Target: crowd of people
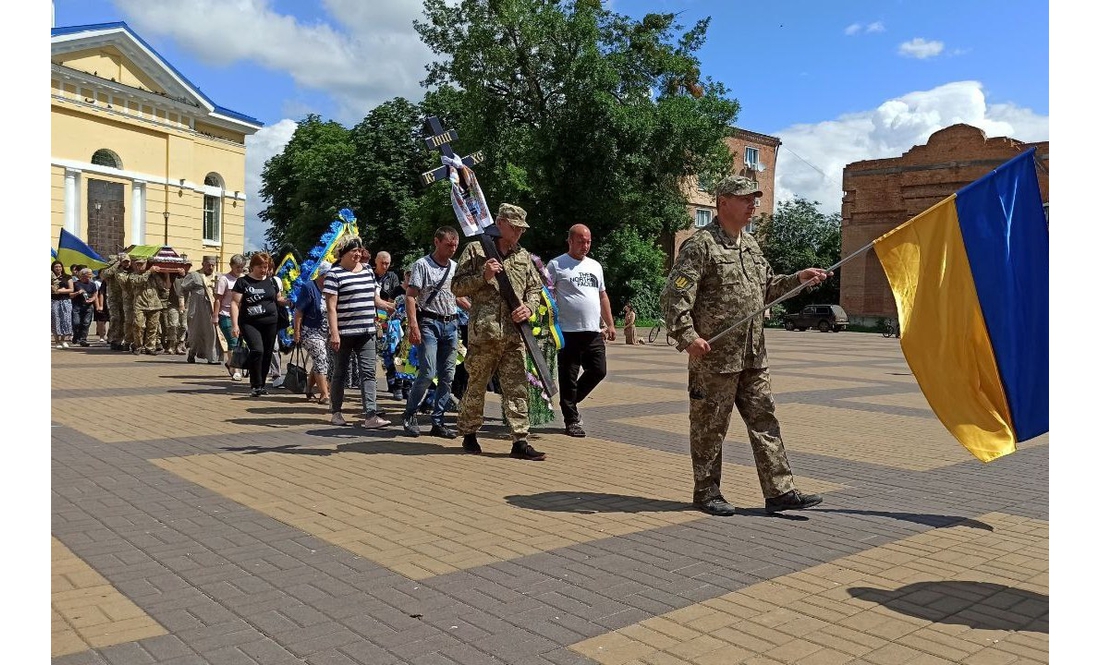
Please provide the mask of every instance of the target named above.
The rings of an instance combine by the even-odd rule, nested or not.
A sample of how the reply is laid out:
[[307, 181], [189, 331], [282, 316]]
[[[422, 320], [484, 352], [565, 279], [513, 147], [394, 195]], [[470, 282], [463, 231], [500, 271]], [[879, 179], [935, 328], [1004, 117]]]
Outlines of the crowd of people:
[[[459, 233], [447, 225], [434, 232], [433, 251], [415, 261], [402, 277], [390, 270], [391, 255], [380, 251], [371, 265], [369, 251], [360, 237], [346, 237], [336, 247], [336, 263], [319, 262], [314, 275], [297, 290], [293, 311], [268, 253], [232, 256], [227, 273], [216, 273], [216, 257], [205, 256], [199, 271], [155, 264], [119, 253], [98, 275], [86, 267], [52, 263], [52, 325], [56, 347], [86, 346], [93, 321], [102, 342], [119, 352], [186, 355], [187, 362], [223, 363], [232, 381], [249, 380], [251, 398], [266, 396], [269, 377], [276, 388], [282, 382], [279, 330], [291, 328], [293, 344], [310, 358], [305, 397], [326, 408], [333, 426], [352, 426], [343, 413], [347, 387], [359, 389], [357, 428], [382, 429], [393, 425], [378, 403], [378, 360], [382, 360], [386, 390], [401, 404], [400, 427], [409, 438], [421, 436], [419, 414], [430, 413], [430, 436], [460, 440], [463, 451], [480, 454], [486, 391], [500, 390], [504, 420], [511, 433], [511, 457], [537, 462], [547, 457], [529, 443], [530, 372], [525, 344], [516, 324], [534, 320], [548, 292], [553, 294], [563, 342], [556, 352], [558, 404], [567, 436], [586, 437], [579, 406], [607, 376], [605, 343], [617, 339], [601, 263], [590, 257], [592, 232], [581, 223], [569, 228], [566, 252], [548, 262], [543, 272], [519, 241], [529, 226], [525, 209], [504, 202], [496, 215], [496, 256], [488, 256], [480, 242], [468, 242], [456, 261]], [[717, 218], [684, 241], [661, 296], [662, 314], [678, 350], [688, 352], [691, 457], [695, 481], [694, 505], [712, 515], [733, 515], [736, 509], [720, 495], [722, 445], [735, 405], [746, 424], [768, 513], [807, 508], [821, 503], [821, 497], [797, 491], [774, 412], [761, 317], [712, 345], [708, 341], [733, 321], [799, 284], [818, 284], [830, 274], [812, 267], [791, 275], [774, 275], [752, 236], [744, 232], [760, 194], [751, 180], [734, 176], [721, 180], [716, 189]], [[626, 343], [637, 343], [635, 312], [628, 302], [624, 310]], [[510, 306], [497, 276], [503, 273], [520, 301]], [[453, 430], [444, 417], [457, 403], [457, 416]]]

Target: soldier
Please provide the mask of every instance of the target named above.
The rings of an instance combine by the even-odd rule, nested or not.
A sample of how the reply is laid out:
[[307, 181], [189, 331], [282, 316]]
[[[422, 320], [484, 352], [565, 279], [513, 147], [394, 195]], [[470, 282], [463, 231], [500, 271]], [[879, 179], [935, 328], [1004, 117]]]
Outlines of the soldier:
[[[463, 449], [474, 454], [482, 452], [476, 434], [483, 422], [485, 394], [488, 382], [495, 372], [499, 373], [504, 410], [511, 428], [513, 443], [511, 456], [519, 459], [544, 460], [545, 454], [534, 449], [528, 442], [528, 388], [524, 344], [513, 322], [527, 321], [540, 302], [542, 282], [528, 251], [518, 245], [520, 238], [528, 226], [524, 209], [504, 202], [498, 210], [497, 223], [501, 235], [494, 241], [503, 261], [487, 259], [479, 242], [472, 242], [466, 245], [459, 259], [451, 287], [455, 297], [468, 297], [471, 303], [469, 327], [470, 343], [465, 361], [469, 382], [460, 404], [457, 425], [458, 433], [463, 435]], [[504, 270], [522, 304], [517, 309], [510, 308], [501, 295], [495, 275]]]
[[135, 351], [135, 339], [134, 335], [135, 327], [134, 300], [136, 291], [145, 278], [136, 268], [139, 260], [144, 266], [144, 259], [135, 259], [131, 258], [129, 271], [117, 274], [117, 278], [121, 287], [124, 327], [122, 347], [123, 351]]
[[130, 257], [125, 253], [119, 253], [116, 257], [100, 274], [107, 290], [107, 298], [109, 313], [108, 341], [111, 349], [117, 351], [124, 350], [123, 341], [126, 334], [127, 322], [125, 318], [123, 306], [124, 298], [123, 292], [122, 275], [130, 271]]
[[134, 332], [134, 342], [131, 353], [137, 355], [143, 351], [149, 355], [159, 355], [160, 351], [158, 344], [160, 329], [160, 316], [170, 289], [169, 279], [158, 266], [149, 266], [146, 271], [147, 261], [141, 257], [133, 261], [135, 271], [129, 281], [133, 292]]
[[180, 293], [175, 288], [176, 274], [166, 274], [162, 276], [168, 281], [168, 288], [165, 292], [158, 289], [158, 293], [162, 296], [162, 308], [160, 312], [160, 332], [163, 351], [170, 356], [179, 353], [178, 345], [181, 340], [181, 324], [183, 305], [183, 299]]
[[700, 511], [715, 515], [734, 515], [736, 510], [720, 493], [722, 446], [735, 404], [747, 427], [767, 514], [821, 504], [821, 496], [800, 493], [796, 488], [776, 419], [763, 333], [763, 314], [710, 345], [706, 340], [727, 328], [730, 324], [801, 284], [819, 284], [832, 273], [811, 267], [792, 275], [774, 275], [754, 238], [742, 230], [750, 223], [760, 192], [753, 181], [741, 176], [728, 176], [716, 186], [717, 218], [683, 242], [660, 299], [668, 331], [680, 351], [688, 350], [690, 443], [695, 485], [693, 502]]

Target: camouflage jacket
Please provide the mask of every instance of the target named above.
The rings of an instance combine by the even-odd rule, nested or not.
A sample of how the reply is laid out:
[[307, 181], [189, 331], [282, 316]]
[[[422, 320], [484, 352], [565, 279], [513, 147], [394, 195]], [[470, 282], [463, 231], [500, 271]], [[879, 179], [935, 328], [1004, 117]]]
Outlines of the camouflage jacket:
[[131, 276], [131, 284], [133, 296], [133, 305], [136, 310], [159, 310], [165, 308], [170, 286], [167, 275], [149, 271]]
[[[797, 286], [800, 282], [797, 275], [775, 275], [754, 238], [743, 231], [738, 240], [729, 236], [715, 220], [684, 241], [661, 295], [661, 307], [670, 337], [676, 341], [678, 350], [683, 350], [699, 337], [709, 339], [741, 318]], [[763, 328], [764, 317], [761, 313], [716, 342], [709, 353], [698, 359], [689, 359], [689, 367], [716, 373], [733, 373], [748, 368], [768, 367]]]
[[[469, 331], [471, 343], [496, 339], [521, 340], [520, 336], [511, 318], [511, 310], [499, 291], [497, 280], [486, 282], [483, 273], [486, 257], [479, 241], [473, 240], [466, 245], [457, 261], [457, 268], [452, 281], [452, 291], [456, 297], [468, 297], [471, 302], [469, 317]], [[535, 312], [541, 300], [542, 282], [528, 251], [518, 246], [501, 262], [519, 299]]]
[[115, 259], [107, 266], [100, 271], [100, 278], [103, 282], [107, 290], [107, 295], [110, 300], [117, 300], [121, 304], [123, 286], [120, 278], [125, 272], [121, 267], [119, 262]]

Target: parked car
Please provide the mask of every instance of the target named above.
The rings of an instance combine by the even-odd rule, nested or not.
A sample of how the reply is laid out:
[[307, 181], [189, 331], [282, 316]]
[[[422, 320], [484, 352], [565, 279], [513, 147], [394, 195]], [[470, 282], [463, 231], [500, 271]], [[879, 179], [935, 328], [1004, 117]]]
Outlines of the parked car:
[[812, 327], [824, 332], [832, 331], [837, 332], [844, 330], [848, 324], [848, 316], [840, 305], [808, 305], [799, 312], [785, 315], [784, 320], [784, 328], [789, 331], [797, 329], [801, 331]]

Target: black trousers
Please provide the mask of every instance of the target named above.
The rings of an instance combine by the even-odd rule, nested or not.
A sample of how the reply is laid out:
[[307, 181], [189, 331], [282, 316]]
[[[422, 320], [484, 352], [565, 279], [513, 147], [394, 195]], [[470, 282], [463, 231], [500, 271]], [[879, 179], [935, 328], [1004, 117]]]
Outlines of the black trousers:
[[576, 405], [585, 399], [606, 375], [606, 353], [604, 341], [600, 332], [563, 332], [564, 345], [558, 352], [558, 368], [560, 387], [559, 405], [566, 425], [579, 421], [580, 417]]
[[255, 388], [264, 388], [271, 364], [271, 360], [276, 342], [277, 320], [273, 318], [269, 321], [239, 321], [240, 334], [249, 349], [248, 364], [250, 387]]

